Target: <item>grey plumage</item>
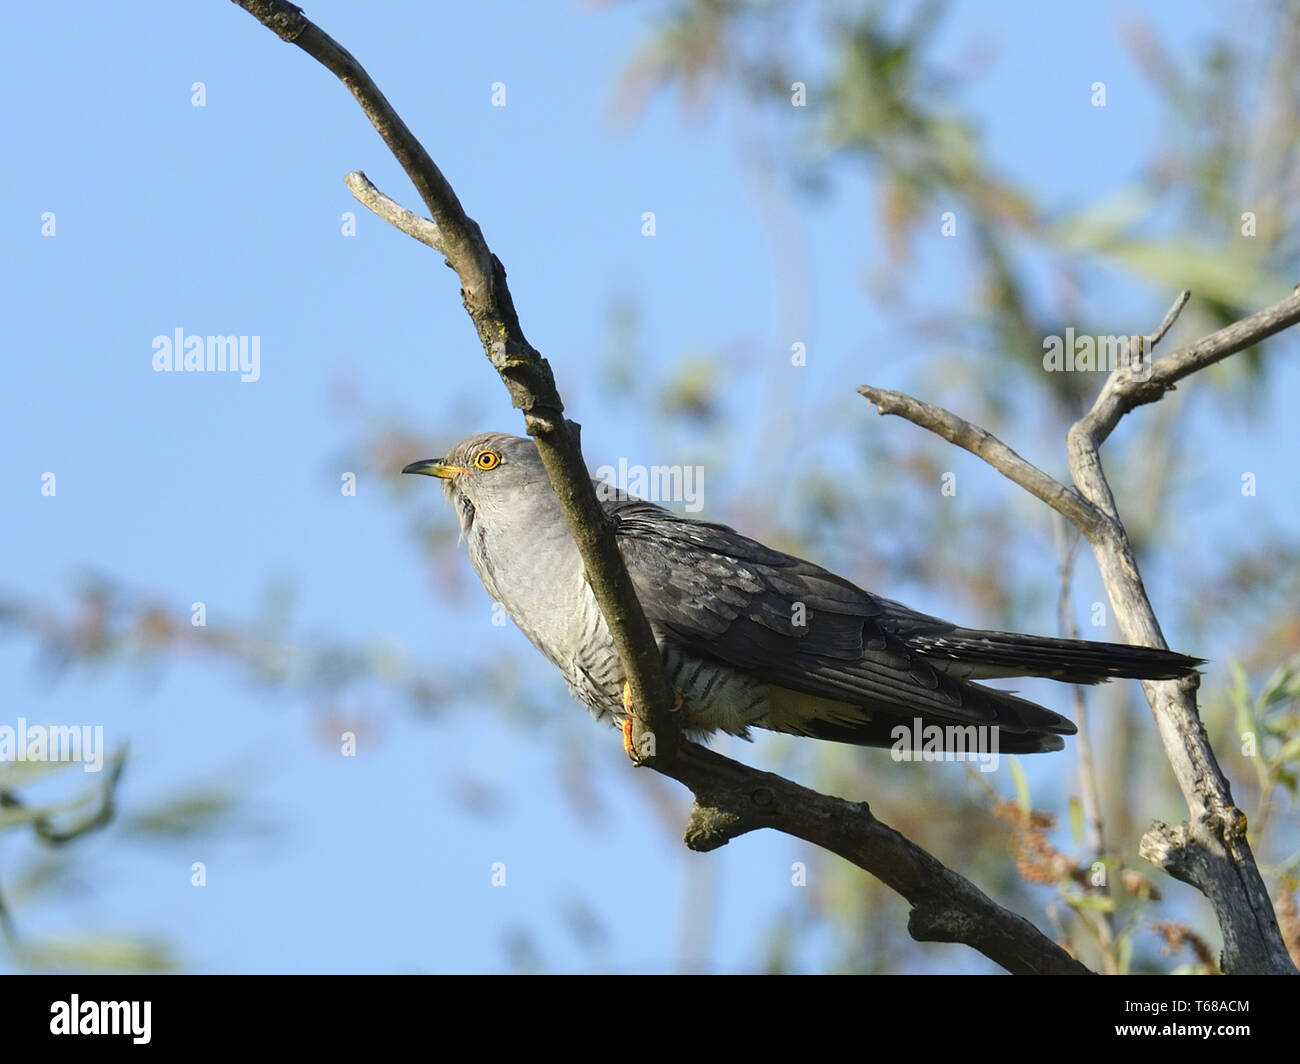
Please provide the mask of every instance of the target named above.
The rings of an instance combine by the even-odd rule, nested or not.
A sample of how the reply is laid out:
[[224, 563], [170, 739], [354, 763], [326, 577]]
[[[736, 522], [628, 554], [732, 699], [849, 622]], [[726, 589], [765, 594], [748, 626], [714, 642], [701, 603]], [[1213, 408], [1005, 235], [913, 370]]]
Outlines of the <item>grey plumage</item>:
[[[1068, 719], [1026, 700], [971, 681], [995, 676], [1046, 676], [1073, 683], [1094, 683], [1116, 676], [1163, 680], [1194, 671], [1200, 659], [1150, 648], [965, 629], [868, 592], [814, 564], [769, 548], [727, 527], [683, 518], [649, 502], [618, 494], [603, 501], [634, 585], [662, 653], [671, 686], [683, 695], [683, 730], [697, 738], [720, 730], [745, 737], [752, 726], [860, 745], [891, 746], [895, 729], [918, 718], [927, 724], [997, 726], [1002, 753], [1057, 750], [1076, 729]], [[535, 447], [527, 438], [489, 433], [468, 437], [442, 459], [413, 463], [402, 471], [442, 477], [446, 496], [456, 510], [472, 564], [486, 588], [533, 643], [559, 667], [573, 693], [598, 718], [620, 722], [624, 716], [620, 662], [584, 574], [583, 565]]]

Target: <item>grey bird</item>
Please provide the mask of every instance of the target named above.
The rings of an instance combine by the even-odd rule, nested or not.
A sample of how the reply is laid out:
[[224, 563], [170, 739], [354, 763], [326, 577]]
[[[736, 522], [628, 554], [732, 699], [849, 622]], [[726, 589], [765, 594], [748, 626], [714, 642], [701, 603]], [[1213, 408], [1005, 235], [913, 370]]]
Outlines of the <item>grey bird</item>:
[[[1161, 681], [1193, 673], [1203, 659], [1151, 648], [964, 628], [877, 596], [810, 562], [773, 550], [724, 525], [694, 521], [596, 482], [634, 586], [660, 649], [669, 683], [678, 694], [683, 733], [698, 739], [720, 731], [747, 738], [751, 727], [865, 746], [895, 746], [899, 725], [979, 726], [996, 728], [1001, 753], [1056, 751], [1076, 728], [1070, 720], [1037, 704], [972, 681], [993, 677], [1038, 676], [1087, 685], [1118, 676]], [[533, 441], [526, 438], [487, 432], [460, 441], [445, 458], [413, 462], [401, 472], [437, 476], [456, 512], [472, 565], [486, 589], [537, 648], [560, 669], [572, 693], [598, 719], [621, 725], [627, 717], [626, 690], [617, 652], [584, 573], [584, 566]]]

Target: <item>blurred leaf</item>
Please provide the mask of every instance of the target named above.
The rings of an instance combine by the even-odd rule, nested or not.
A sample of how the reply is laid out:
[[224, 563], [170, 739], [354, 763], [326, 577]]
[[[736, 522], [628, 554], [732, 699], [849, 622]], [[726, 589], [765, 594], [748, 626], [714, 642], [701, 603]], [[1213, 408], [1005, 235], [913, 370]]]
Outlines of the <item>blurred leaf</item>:
[[1068, 801], [1068, 813], [1073, 843], [1076, 847], [1082, 844], [1084, 827], [1082, 805], [1078, 797], [1071, 795]]
[[1295, 735], [1284, 743], [1273, 760], [1277, 765], [1284, 765], [1300, 757], [1300, 735]]
[[1098, 894], [1088, 894], [1068, 893], [1064, 895], [1065, 901], [1076, 909], [1087, 910], [1110, 913], [1115, 911], [1116, 905], [1115, 900], [1108, 895]]
[[1022, 814], [1027, 818], [1032, 812], [1032, 804], [1030, 790], [1027, 778], [1018, 758], [1014, 756], [1009, 756], [1008, 761], [1013, 780], [1017, 798], [1017, 803]]
[[82, 972], [154, 972], [175, 970], [178, 966], [177, 960], [166, 946], [148, 940], [92, 934], [72, 940], [49, 938], [24, 946], [19, 953], [24, 966], [40, 970]]
[[196, 791], [176, 797], [150, 810], [128, 817], [124, 825], [128, 830], [146, 836], [157, 836], [178, 839], [207, 834], [227, 825], [240, 802], [239, 796], [235, 792], [212, 789]]

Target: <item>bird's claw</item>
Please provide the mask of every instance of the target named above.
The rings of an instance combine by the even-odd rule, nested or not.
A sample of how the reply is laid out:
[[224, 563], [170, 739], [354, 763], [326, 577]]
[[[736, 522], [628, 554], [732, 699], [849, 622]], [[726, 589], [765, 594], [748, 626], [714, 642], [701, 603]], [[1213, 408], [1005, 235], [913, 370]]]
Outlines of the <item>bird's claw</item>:
[[630, 713], [625, 716], [622, 724], [623, 746], [625, 752], [631, 761], [635, 764], [640, 764], [640, 759], [636, 752], [634, 745], [633, 736], [634, 718]]
[[[630, 686], [625, 680], [623, 687], [622, 699], [625, 712], [622, 724], [623, 747], [626, 754], [634, 764], [641, 765], [645, 759], [637, 749], [633, 736], [633, 731], [635, 724], [635, 717]], [[680, 692], [674, 692], [674, 704], [671, 708], [673, 712], [680, 711], [684, 703], [684, 695]], [[653, 735], [651, 735], [651, 756], [653, 756]]]

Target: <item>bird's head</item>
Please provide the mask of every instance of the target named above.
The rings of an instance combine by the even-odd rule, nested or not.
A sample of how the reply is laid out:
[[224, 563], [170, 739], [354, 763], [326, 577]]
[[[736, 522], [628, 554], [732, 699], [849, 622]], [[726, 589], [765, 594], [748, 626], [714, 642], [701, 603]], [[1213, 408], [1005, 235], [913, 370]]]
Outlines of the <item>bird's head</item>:
[[416, 461], [402, 468], [403, 474], [421, 474], [436, 477], [443, 481], [444, 495], [455, 506], [463, 532], [467, 532], [478, 514], [491, 521], [491, 514], [507, 510], [518, 511], [554, 498], [550, 483], [535, 445], [531, 439], [499, 433], [480, 433], [466, 438], [454, 446], [444, 458]]

